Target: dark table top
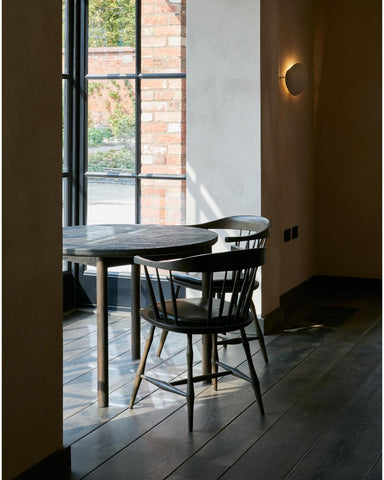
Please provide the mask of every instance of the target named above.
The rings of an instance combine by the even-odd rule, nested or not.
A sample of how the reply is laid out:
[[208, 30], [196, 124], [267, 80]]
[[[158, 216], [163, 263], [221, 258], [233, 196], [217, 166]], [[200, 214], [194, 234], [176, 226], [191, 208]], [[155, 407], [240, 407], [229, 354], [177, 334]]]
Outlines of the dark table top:
[[136, 255], [156, 257], [176, 256], [180, 254], [182, 256], [202, 253], [202, 250], [207, 249], [217, 241], [217, 234], [208, 230], [192, 227], [176, 225], [112, 224], [114, 225], [94, 225], [63, 227], [63, 257], [69, 257], [118, 258], [130, 261]]

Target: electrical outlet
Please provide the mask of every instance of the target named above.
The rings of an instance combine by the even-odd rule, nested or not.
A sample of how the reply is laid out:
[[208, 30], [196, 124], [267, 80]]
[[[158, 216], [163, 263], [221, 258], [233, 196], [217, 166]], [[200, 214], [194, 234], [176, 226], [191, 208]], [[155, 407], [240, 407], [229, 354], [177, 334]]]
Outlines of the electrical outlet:
[[294, 226], [293, 228], [292, 226], [292, 231], [291, 238], [294, 239], [298, 238], [298, 232], [299, 228], [298, 226]]
[[285, 229], [284, 232], [284, 241], [285, 243], [291, 240], [291, 229]]

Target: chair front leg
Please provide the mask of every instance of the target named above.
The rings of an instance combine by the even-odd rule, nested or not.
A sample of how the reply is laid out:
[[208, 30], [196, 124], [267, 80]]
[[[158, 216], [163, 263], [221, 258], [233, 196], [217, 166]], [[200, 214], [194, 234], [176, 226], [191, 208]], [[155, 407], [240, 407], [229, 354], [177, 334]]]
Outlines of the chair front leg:
[[268, 357], [265, 344], [264, 337], [259, 324], [256, 309], [254, 304], [252, 300], [250, 306], [254, 319], [254, 320], [256, 331], [260, 346], [263, 356], [265, 362], [268, 363]]
[[141, 375], [143, 375], [145, 370], [146, 362], [149, 352], [151, 346], [153, 341], [155, 326], [152, 325], [148, 334], [146, 341], [145, 347], [135, 377], [134, 384], [131, 396], [129, 408], [132, 409], [142, 380]]
[[187, 342], [188, 340], [187, 349], [187, 365], [188, 369], [187, 388], [187, 399], [188, 421], [188, 428], [189, 432], [193, 432], [193, 420], [194, 398], [194, 394], [193, 371], [193, 355], [192, 338], [192, 334], [187, 334]]
[[157, 353], [157, 356], [160, 357], [164, 345], [168, 334], [168, 331], [166, 330], [162, 330], [161, 336]]
[[[217, 340], [217, 334], [212, 334], [212, 354], [211, 367], [213, 375], [218, 373], [218, 366], [216, 362], [218, 361]], [[217, 378], [212, 378], [212, 384], [215, 391], [217, 391], [217, 387], [218, 383], [217, 382]]]
[[249, 345], [245, 331], [243, 327], [240, 329], [241, 333], [242, 341], [244, 352], [245, 352], [249, 368], [251, 381], [259, 408], [261, 414], [264, 415], [264, 409], [261, 394], [260, 386], [258, 378], [254, 367], [250, 350]]

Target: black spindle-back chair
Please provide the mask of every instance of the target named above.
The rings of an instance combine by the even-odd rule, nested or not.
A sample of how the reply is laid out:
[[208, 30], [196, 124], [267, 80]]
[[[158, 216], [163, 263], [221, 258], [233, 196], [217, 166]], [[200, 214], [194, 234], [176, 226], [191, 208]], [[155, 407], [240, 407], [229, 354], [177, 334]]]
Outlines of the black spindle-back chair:
[[[250, 382], [253, 387], [260, 411], [264, 413], [259, 383], [253, 364], [245, 329], [252, 321], [250, 305], [257, 269], [264, 263], [265, 249], [251, 249], [245, 250], [236, 248], [232, 251], [200, 255], [182, 259], [158, 261], [135, 257], [135, 263], [144, 266], [145, 274], [151, 301], [150, 306], [139, 311], [140, 315], [151, 324], [144, 351], [136, 375], [130, 403], [132, 409], [142, 378], [165, 390], [185, 396], [187, 400], [189, 432], [193, 430], [194, 382], [211, 379], [215, 389], [217, 389], [217, 377], [232, 374]], [[145, 366], [156, 327], [187, 335], [187, 378], [183, 380], [165, 382], [145, 375]], [[240, 331], [241, 340], [250, 371], [249, 377], [238, 370], [219, 361], [217, 346], [217, 336], [220, 332]], [[193, 376], [192, 363], [193, 359], [192, 338], [193, 334], [212, 335], [212, 373], [204, 375]], [[207, 292], [201, 291], [200, 296], [191, 298], [178, 298], [176, 291], [177, 287], [173, 279], [174, 272], [190, 272], [199, 272], [206, 277]], [[170, 298], [166, 298], [161, 280], [162, 272], [166, 272], [171, 291]], [[217, 296], [213, 295], [216, 275], [221, 277], [222, 294]], [[187, 391], [180, 390], [177, 385], [187, 384]]]

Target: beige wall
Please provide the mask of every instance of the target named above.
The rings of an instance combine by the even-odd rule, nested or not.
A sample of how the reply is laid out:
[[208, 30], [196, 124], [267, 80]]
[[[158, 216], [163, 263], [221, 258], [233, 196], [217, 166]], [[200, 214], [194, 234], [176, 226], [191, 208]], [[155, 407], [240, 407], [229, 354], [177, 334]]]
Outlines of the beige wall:
[[62, 447], [62, 285], [61, 260], [61, 3], [48, 0], [22, 1], [4, 0], [3, 5], [3, 130], [2, 238], [3, 288], [2, 294], [3, 376], [2, 392], [3, 410], [3, 479], [10, 479]]
[[[327, 275], [381, 278], [381, 16], [379, 0], [334, 1], [330, 0], [261, 0], [261, 116], [262, 120], [261, 199], [261, 213], [272, 218], [273, 232], [268, 247], [267, 265], [263, 268], [263, 315], [279, 307], [281, 295], [314, 275]], [[298, 97], [292, 97], [287, 93], [283, 80], [278, 80], [288, 66], [297, 61], [306, 66], [309, 77], [308, 85]], [[283, 243], [283, 229], [299, 225], [299, 239], [287, 243]]]
[[317, 214], [316, 229], [316, 272], [320, 274], [380, 278], [381, 274], [381, 105], [381, 0], [322, 0], [317, 2], [319, 24], [316, 33], [316, 79], [318, 96], [316, 100], [317, 135], [316, 148], [316, 210]]
[[[261, 2], [261, 79], [262, 151], [261, 171], [262, 185], [261, 194], [262, 214], [272, 219], [272, 237], [268, 245], [267, 263], [263, 270], [263, 295], [262, 300], [263, 314], [269, 313], [280, 306], [280, 295], [306, 280], [315, 273], [314, 264], [314, 184], [315, 164], [313, 142], [313, 88], [312, 74], [313, 66], [313, 17], [312, 2], [307, 0], [273, 1], [266, 0]], [[296, 62], [302, 63], [306, 68], [308, 75], [308, 83], [301, 95], [293, 96], [287, 90], [284, 80], [278, 77], [285, 75], [286, 70]], [[295, 226], [299, 226], [299, 237], [287, 243], [283, 243], [283, 230]]]

